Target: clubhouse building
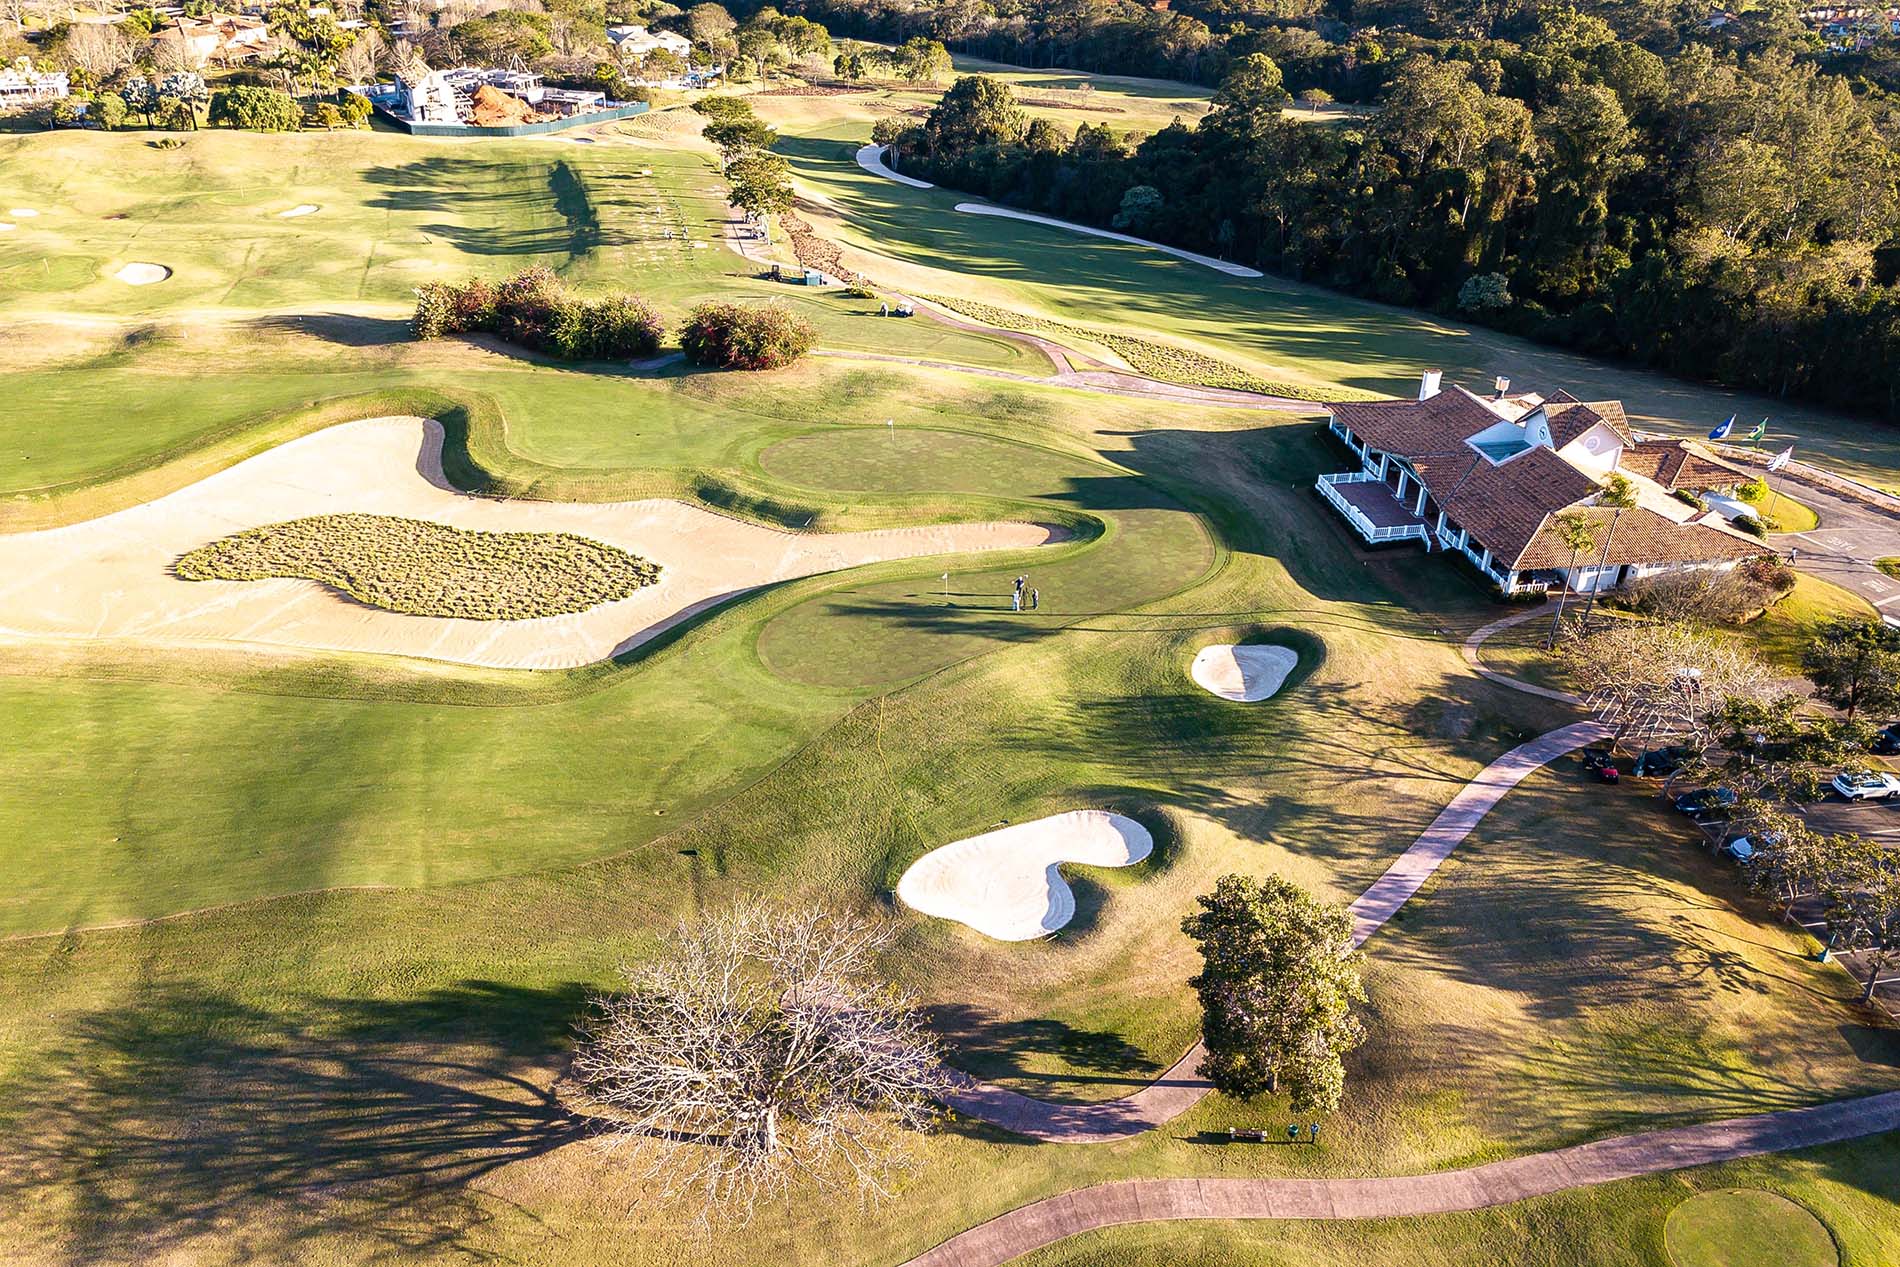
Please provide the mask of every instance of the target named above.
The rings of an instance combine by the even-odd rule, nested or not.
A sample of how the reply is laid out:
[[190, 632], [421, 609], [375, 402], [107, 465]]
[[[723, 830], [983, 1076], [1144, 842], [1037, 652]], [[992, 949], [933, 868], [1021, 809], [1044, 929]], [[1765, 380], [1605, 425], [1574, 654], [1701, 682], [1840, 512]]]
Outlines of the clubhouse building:
[[[1359, 470], [1319, 476], [1317, 490], [1368, 544], [1418, 540], [1426, 550], [1461, 553], [1507, 596], [1567, 586], [1575, 591], [1608, 590], [1626, 581], [1685, 568], [1729, 568], [1770, 550], [1762, 541], [1733, 527], [1720, 511], [1693, 505], [1674, 494], [1725, 493], [1750, 479], [1749, 474], [1682, 440], [1635, 439], [1619, 401], [1583, 402], [1565, 392], [1512, 394], [1502, 378], [1494, 395], [1481, 396], [1455, 385], [1442, 390], [1438, 371], [1423, 374], [1418, 399], [1328, 404], [1328, 428], [1359, 461]], [[1575, 510], [1593, 522], [1595, 547], [1577, 559], [1558, 531], [1557, 516]], [[1628, 478], [1638, 503], [1623, 512], [1610, 532], [1615, 510], [1598, 502], [1613, 473]]]

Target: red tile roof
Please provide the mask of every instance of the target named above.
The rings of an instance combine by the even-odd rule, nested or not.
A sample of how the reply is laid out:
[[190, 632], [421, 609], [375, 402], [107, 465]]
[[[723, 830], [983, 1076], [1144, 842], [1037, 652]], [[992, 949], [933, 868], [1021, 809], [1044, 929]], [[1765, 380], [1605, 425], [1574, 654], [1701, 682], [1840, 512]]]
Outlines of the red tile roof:
[[[1709, 563], [1746, 559], [1770, 552], [1766, 544], [1745, 539], [1726, 531], [1696, 523], [1678, 523], [1642, 506], [1626, 510], [1611, 532], [1613, 509], [1593, 506], [1578, 510], [1591, 521], [1595, 537], [1594, 557], [1600, 556], [1606, 543], [1610, 546], [1606, 564]], [[1565, 568], [1571, 565], [1571, 551], [1560, 539], [1553, 515], [1549, 516], [1508, 566], [1519, 569]]]
[[1684, 440], [1643, 440], [1626, 447], [1618, 464], [1621, 468], [1649, 479], [1668, 489], [1685, 488], [1696, 491], [1734, 487], [1753, 478], [1746, 470], [1709, 455]]

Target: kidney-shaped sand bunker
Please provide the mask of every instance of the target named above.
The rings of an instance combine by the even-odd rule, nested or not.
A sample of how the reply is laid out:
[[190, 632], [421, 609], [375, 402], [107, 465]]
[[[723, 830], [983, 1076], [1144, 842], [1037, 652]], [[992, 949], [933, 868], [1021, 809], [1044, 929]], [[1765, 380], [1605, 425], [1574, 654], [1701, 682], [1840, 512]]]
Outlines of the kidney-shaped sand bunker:
[[1099, 810], [1077, 810], [999, 829], [933, 849], [907, 868], [896, 889], [900, 901], [925, 914], [956, 920], [996, 940], [1019, 941], [1043, 937], [1065, 926], [1075, 916], [1074, 894], [1059, 872], [1061, 863], [1114, 867], [1138, 864], [1153, 851], [1153, 839], [1146, 826], [1126, 816]]

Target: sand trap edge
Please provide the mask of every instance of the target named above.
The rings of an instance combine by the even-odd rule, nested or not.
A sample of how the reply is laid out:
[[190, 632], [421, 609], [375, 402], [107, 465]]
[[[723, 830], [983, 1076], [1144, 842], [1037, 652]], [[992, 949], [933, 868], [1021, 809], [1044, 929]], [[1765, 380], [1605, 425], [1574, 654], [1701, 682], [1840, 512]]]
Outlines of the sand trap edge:
[[1277, 694], [1298, 664], [1299, 656], [1293, 649], [1273, 644], [1214, 644], [1200, 649], [1190, 667], [1190, 677], [1201, 688], [1225, 700], [1246, 703], [1260, 702]]
[[123, 266], [112, 275], [117, 280], [127, 285], [140, 286], [159, 283], [168, 280], [173, 274], [173, 270], [166, 266], [144, 262], [132, 262]]
[[919, 913], [960, 923], [996, 941], [1016, 942], [1046, 938], [1074, 919], [1074, 893], [1059, 869], [1064, 864], [1119, 867], [1137, 864], [1151, 855], [1155, 844], [1150, 830], [1134, 818], [1104, 810], [1074, 810], [985, 832], [932, 849], [909, 866], [895, 889], [900, 902]]

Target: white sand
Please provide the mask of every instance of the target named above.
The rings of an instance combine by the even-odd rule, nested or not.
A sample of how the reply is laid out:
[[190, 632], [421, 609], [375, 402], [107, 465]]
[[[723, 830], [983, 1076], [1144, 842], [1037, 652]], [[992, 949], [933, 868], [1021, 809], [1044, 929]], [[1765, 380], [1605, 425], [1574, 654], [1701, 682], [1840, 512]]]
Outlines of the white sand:
[[8, 208], [8, 214], [16, 219], [24, 219], [36, 217], [41, 213], [36, 209], [23, 207]]
[[1297, 652], [1283, 646], [1218, 644], [1202, 648], [1192, 663], [1190, 675], [1197, 684], [1217, 696], [1234, 702], [1258, 702], [1276, 694], [1298, 662]]
[[958, 203], [954, 210], [964, 213], [1008, 218], [1123, 243], [1144, 247], [1236, 277], [1245, 278], [1260, 278], [1264, 274], [1259, 270], [1133, 236], [1054, 218], [981, 203]]
[[886, 147], [875, 144], [867, 144], [856, 151], [856, 161], [861, 168], [873, 174], [913, 188], [928, 189], [935, 188], [933, 184], [895, 171], [884, 162], [883, 155]]
[[300, 205], [278, 213], [278, 218], [296, 218], [310, 215], [317, 212], [321, 209], [319, 205], [311, 204], [298, 204]]
[[0, 222], [0, 232], [14, 231], [17, 226], [9, 222]]
[[925, 914], [956, 920], [995, 940], [1012, 941], [1034, 940], [1059, 930], [1074, 917], [1074, 894], [1060, 873], [1060, 863], [1116, 867], [1137, 864], [1151, 853], [1154, 841], [1148, 830], [1130, 817], [1097, 810], [1072, 811], [996, 830], [934, 849], [909, 866], [895, 890], [901, 902]]
[[117, 280], [129, 285], [138, 286], [153, 284], [167, 280], [172, 274], [172, 269], [152, 263], [136, 262], [124, 266], [114, 274]]
[[[559, 668], [588, 664], [641, 644], [705, 608], [763, 585], [888, 559], [1040, 545], [1057, 536], [1047, 527], [1022, 523], [943, 525], [843, 534], [796, 534], [764, 528], [671, 500], [582, 504], [481, 498], [452, 491], [441, 473], [442, 428], [432, 420], [398, 416], [337, 425], [280, 446], [155, 501], [70, 527], [0, 536], [0, 635], [53, 640], [117, 639], [172, 644], [218, 644], [382, 653], [507, 668]], [[484, 621], [404, 615], [350, 602], [317, 583], [289, 578], [250, 582], [189, 582], [172, 575], [174, 560], [199, 545], [243, 529], [311, 515], [351, 511], [407, 516], [476, 531], [570, 531], [623, 548], [662, 565], [661, 580], [625, 599], [566, 615], [518, 621]]]

